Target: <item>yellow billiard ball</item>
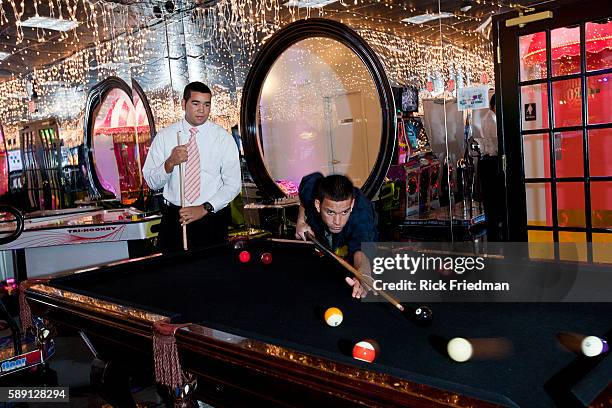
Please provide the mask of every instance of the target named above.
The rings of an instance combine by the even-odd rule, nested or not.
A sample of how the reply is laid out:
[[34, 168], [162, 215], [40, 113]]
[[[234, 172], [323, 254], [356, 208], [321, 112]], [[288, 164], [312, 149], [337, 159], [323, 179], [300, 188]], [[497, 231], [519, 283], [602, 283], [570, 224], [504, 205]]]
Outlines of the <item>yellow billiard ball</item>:
[[343, 315], [341, 310], [335, 307], [331, 307], [326, 310], [326, 311], [324, 315], [326, 323], [330, 326], [334, 327], [340, 325], [343, 319]]

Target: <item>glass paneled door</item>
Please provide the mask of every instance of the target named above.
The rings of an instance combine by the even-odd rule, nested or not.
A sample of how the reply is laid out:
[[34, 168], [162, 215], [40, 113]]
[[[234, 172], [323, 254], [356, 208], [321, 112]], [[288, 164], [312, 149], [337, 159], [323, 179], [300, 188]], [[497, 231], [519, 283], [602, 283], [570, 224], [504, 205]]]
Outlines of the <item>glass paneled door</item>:
[[548, 242], [573, 242], [578, 250], [566, 258], [562, 250], [557, 250], [554, 256], [560, 259], [607, 263], [612, 261], [606, 251], [598, 251], [598, 244], [612, 242], [612, 10], [608, 0], [590, 0], [588, 8], [583, 1], [567, 0], [547, 4], [530, 13], [541, 13], [542, 20], [523, 24], [512, 20], [518, 13], [500, 16], [494, 23], [494, 37], [496, 44], [496, 88], [501, 97], [498, 101], [498, 121], [505, 152], [507, 199], [506, 233], [510, 241]]

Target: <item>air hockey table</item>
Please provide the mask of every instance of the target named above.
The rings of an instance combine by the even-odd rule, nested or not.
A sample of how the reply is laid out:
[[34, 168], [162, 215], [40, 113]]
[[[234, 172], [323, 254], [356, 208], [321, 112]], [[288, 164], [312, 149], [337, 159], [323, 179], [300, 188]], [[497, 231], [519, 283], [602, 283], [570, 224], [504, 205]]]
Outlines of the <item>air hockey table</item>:
[[[20, 281], [26, 279], [68, 270], [103, 264], [145, 254], [150, 246], [144, 244], [157, 236], [162, 215], [145, 213], [134, 208], [106, 209], [92, 206], [72, 209], [39, 211], [25, 214], [23, 233], [13, 241], [0, 246], [0, 251], [4, 251], [4, 256], [11, 255], [14, 267], [14, 276]], [[15, 219], [0, 220], [0, 235], [7, 234], [15, 229]]]

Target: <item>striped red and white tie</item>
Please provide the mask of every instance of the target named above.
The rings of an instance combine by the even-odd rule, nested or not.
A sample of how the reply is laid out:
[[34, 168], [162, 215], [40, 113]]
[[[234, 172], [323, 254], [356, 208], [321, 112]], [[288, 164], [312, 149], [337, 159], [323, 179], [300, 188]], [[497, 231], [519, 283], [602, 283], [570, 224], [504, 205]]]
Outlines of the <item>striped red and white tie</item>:
[[188, 153], [188, 160], [186, 165], [185, 188], [185, 197], [191, 204], [200, 197], [200, 157], [196, 137], [199, 129], [192, 127], [190, 130], [191, 136], [187, 145]]

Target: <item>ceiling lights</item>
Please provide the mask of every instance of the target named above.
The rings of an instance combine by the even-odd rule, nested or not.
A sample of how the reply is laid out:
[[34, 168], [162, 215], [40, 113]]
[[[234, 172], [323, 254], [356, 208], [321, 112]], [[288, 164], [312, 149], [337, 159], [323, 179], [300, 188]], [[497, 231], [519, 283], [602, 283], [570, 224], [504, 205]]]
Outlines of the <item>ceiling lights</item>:
[[454, 14], [446, 12], [441, 12], [439, 13], [428, 13], [407, 18], [400, 20], [404, 22], [415, 24], [423, 24], [438, 19], [454, 17]]
[[472, 0], [464, 0], [460, 8], [460, 11], [465, 12], [469, 11], [473, 6], [473, 4]]
[[299, 8], [307, 8], [305, 7], [314, 8], [321, 8], [325, 6], [336, 2], [338, 0], [291, 0], [283, 4], [286, 6], [296, 6]]
[[29, 27], [45, 29], [58, 31], [62, 31], [62, 32], [71, 30], [75, 28], [79, 25], [78, 21], [63, 19], [58, 19], [49, 17], [41, 16], [33, 16], [26, 20], [20, 24], [25, 27]]

